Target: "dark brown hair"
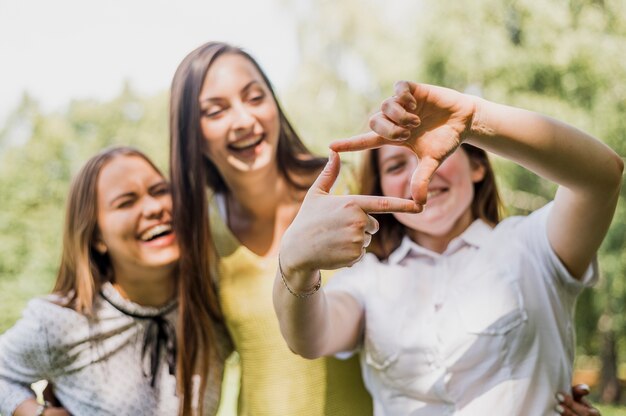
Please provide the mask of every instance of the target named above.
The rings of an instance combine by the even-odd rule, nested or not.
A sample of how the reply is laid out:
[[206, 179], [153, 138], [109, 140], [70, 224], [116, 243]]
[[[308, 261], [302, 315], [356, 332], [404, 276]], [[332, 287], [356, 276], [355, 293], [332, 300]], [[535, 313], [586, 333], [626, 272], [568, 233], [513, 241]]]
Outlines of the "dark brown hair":
[[[473, 168], [483, 166], [485, 173], [484, 177], [480, 182], [474, 183], [474, 196], [471, 206], [473, 219], [481, 219], [492, 225], [496, 224], [500, 221], [502, 206], [497, 187], [494, 172], [486, 152], [479, 148], [465, 143], [460, 146], [467, 153]], [[406, 227], [402, 224], [391, 214], [375, 215], [380, 225], [380, 231], [373, 236], [369, 249], [381, 259], [386, 259], [399, 245], [406, 232]], [[362, 194], [369, 195], [383, 195], [380, 182], [379, 155], [378, 149], [366, 151], [361, 167], [360, 178], [360, 189]]]
[[63, 234], [63, 240], [62, 257], [53, 292], [60, 295], [67, 300], [67, 306], [89, 316], [92, 312], [94, 298], [99, 291], [102, 283], [112, 280], [113, 274], [111, 263], [108, 253], [99, 253], [93, 246], [98, 229], [97, 221], [98, 213], [97, 183], [100, 172], [106, 164], [119, 157], [140, 157], [148, 163], [162, 176], [160, 171], [145, 154], [134, 148], [120, 146], [105, 149], [89, 159], [75, 176], [71, 184], [66, 205], [66, 215]]
[[201, 114], [199, 96], [208, 70], [218, 57], [225, 54], [237, 54], [249, 60], [259, 72], [271, 93], [278, 109], [280, 129], [277, 151], [277, 165], [280, 173], [293, 188], [305, 190], [311, 184], [299, 182], [294, 174], [320, 170], [324, 165], [327, 159], [314, 157], [298, 136], [280, 106], [268, 78], [254, 59], [242, 49], [220, 42], [209, 42], [199, 47], [186, 56], [177, 69], [172, 82], [170, 102], [170, 168], [173, 191], [174, 227], [180, 246], [181, 256], [180, 264], [181, 274], [179, 289], [181, 306], [179, 351], [186, 361], [178, 368], [183, 394], [181, 409], [185, 415], [190, 411], [190, 400], [184, 392], [191, 392], [193, 374], [197, 372], [202, 376], [200, 392], [204, 392], [212, 354], [209, 350], [215, 348], [212, 327], [213, 320], [221, 320], [211, 260], [215, 254], [210, 235], [208, 212], [207, 187], [218, 193], [230, 193], [216, 166], [204, 155], [205, 141], [200, 128]]

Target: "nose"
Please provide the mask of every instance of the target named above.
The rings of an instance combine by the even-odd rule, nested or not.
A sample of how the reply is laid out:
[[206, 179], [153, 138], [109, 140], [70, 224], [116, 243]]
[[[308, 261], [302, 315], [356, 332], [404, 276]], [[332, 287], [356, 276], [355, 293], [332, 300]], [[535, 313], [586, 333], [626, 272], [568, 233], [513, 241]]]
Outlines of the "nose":
[[160, 199], [156, 198], [151, 195], [146, 195], [143, 204], [143, 215], [147, 218], [160, 218], [163, 214], [165, 210], [165, 207]]
[[233, 128], [236, 130], [249, 130], [255, 123], [256, 119], [249, 109], [242, 102], [237, 105], [233, 106], [234, 117], [233, 124]]

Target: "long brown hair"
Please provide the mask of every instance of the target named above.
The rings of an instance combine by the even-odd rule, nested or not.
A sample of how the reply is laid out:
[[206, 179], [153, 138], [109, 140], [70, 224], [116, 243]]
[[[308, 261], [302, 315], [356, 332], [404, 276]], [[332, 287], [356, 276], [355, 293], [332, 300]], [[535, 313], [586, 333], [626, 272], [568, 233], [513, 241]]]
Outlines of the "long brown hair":
[[99, 175], [103, 167], [108, 163], [121, 156], [133, 156], [140, 157], [148, 163], [162, 176], [160, 171], [145, 154], [138, 150], [130, 147], [118, 146], [102, 150], [87, 161], [76, 175], [71, 183], [66, 205], [66, 214], [63, 235], [62, 257], [53, 291], [67, 301], [67, 306], [89, 316], [92, 312], [94, 298], [99, 291], [102, 283], [112, 280], [113, 274], [110, 258], [107, 253], [102, 254], [95, 249], [93, 245], [98, 232], [97, 185]]
[[[467, 153], [473, 168], [483, 166], [485, 173], [483, 178], [480, 182], [474, 183], [474, 195], [471, 206], [473, 219], [481, 219], [492, 225], [497, 224], [501, 218], [502, 204], [498, 191], [494, 172], [486, 152], [479, 148], [465, 143], [460, 146]], [[375, 216], [379, 222], [380, 226], [379, 232], [373, 236], [369, 249], [381, 259], [386, 259], [399, 245], [406, 232], [406, 227], [402, 224], [391, 214], [380, 214]], [[380, 181], [379, 156], [379, 149], [367, 150], [361, 166], [360, 179], [360, 189], [362, 194], [369, 195], [383, 195]]]
[[300, 183], [294, 174], [319, 170], [324, 166], [326, 159], [314, 157], [300, 139], [281, 108], [269, 80], [256, 61], [242, 49], [220, 42], [209, 42], [199, 47], [186, 56], [177, 69], [172, 82], [170, 102], [170, 169], [173, 191], [174, 227], [181, 249], [179, 294], [180, 304], [180, 336], [179, 350], [184, 359], [178, 370], [183, 394], [182, 410], [185, 415], [190, 411], [190, 400], [184, 392], [190, 392], [193, 374], [199, 371], [201, 376], [201, 393], [206, 387], [206, 380], [215, 343], [212, 327], [214, 320], [222, 320], [217, 296], [212, 265], [215, 252], [210, 235], [208, 211], [207, 188], [219, 193], [230, 193], [222, 176], [215, 166], [203, 153], [205, 141], [200, 128], [201, 113], [199, 97], [207, 72], [218, 57], [225, 54], [237, 54], [249, 60], [259, 72], [270, 91], [278, 109], [280, 129], [277, 151], [277, 165], [280, 173], [286, 180], [288, 184], [296, 189], [306, 189], [311, 183]]

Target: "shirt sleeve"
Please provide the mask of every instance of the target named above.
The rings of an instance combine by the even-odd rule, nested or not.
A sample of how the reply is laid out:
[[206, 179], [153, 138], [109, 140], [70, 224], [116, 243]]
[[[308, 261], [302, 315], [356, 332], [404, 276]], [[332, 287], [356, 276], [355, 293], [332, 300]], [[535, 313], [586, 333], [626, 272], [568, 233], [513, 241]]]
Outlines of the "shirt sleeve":
[[371, 253], [367, 253], [361, 260], [351, 267], [342, 269], [335, 274], [323, 288], [327, 293], [334, 292], [343, 292], [352, 296], [364, 309], [366, 306], [367, 295], [370, 291], [367, 289], [371, 284], [375, 276], [378, 260], [375, 255]]
[[522, 221], [523, 225], [520, 231], [522, 238], [530, 249], [538, 259], [545, 269], [545, 275], [554, 280], [567, 291], [574, 296], [578, 295], [584, 288], [594, 286], [598, 280], [599, 272], [597, 256], [594, 257], [591, 263], [583, 275], [581, 279], [577, 279], [569, 272], [552, 247], [549, 241], [547, 230], [548, 218], [554, 203], [551, 202], [531, 214]]
[[45, 326], [40, 317], [42, 316], [40, 309], [44, 301], [36, 299], [29, 302], [20, 320], [0, 337], [0, 413], [4, 415], [12, 415], [18, 405], [28, 399], [34, 398], [36, 394], [30, 389], [30, 384], [45, 378], [49, 368], [49, 354], [46, 330]]

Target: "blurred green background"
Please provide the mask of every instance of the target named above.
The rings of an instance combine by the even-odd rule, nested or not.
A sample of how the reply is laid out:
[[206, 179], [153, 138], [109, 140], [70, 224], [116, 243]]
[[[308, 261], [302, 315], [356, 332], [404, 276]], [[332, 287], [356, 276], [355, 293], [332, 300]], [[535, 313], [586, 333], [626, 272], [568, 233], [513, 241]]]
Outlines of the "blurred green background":
[[[602, 139], [623, 157], [626, 153], [626, 3], [622, 0], [527, 0], [523, 1], [477, 0], [470, 2], [440, 0], [435, 2], [409, 1], [381, 13], [386, 6], [383, 0], [299, 1], [279, 0], [296, 22], [300, 59], [291, 84], [278, 92], [283, 105], [297, 129], [311, 147], [323, 155], [329, 140], [365, 131], [368, 117], [381, 101], [392, 93], [393, 84], [398, 78], [437, 84], [480, 95], [494, 101], [536, 110], [568, 122]], [[17, 320], [28, 299], [51, 290], [59, 260], [65, 197], [70, 179], [85, 160], [100, 148], [114, 144], [130, 144], [147, 152], [166, 172], [168, 153], [168, 91], [142, 96], [128, 82], [117, 97], [108, 101], [76, 100], [59, 112], [42, 112], [36, 98], [25, 94], [0, 130], [0, 334]], [[582, 293], [576, 312], [577, 336], [576, 380], [591, 385], [594, 402], [612, 404], [602, 408], [604, 415], [626, 415], [620, 408], [626, 401], [626, 194], [623, 188], [614, 222], [599, 254], [602, 277], [596, 288]], [[496, 159], [495, 163], [508, 214], [527, 213], [551, 199], [555, 187], [507, 161]]]

